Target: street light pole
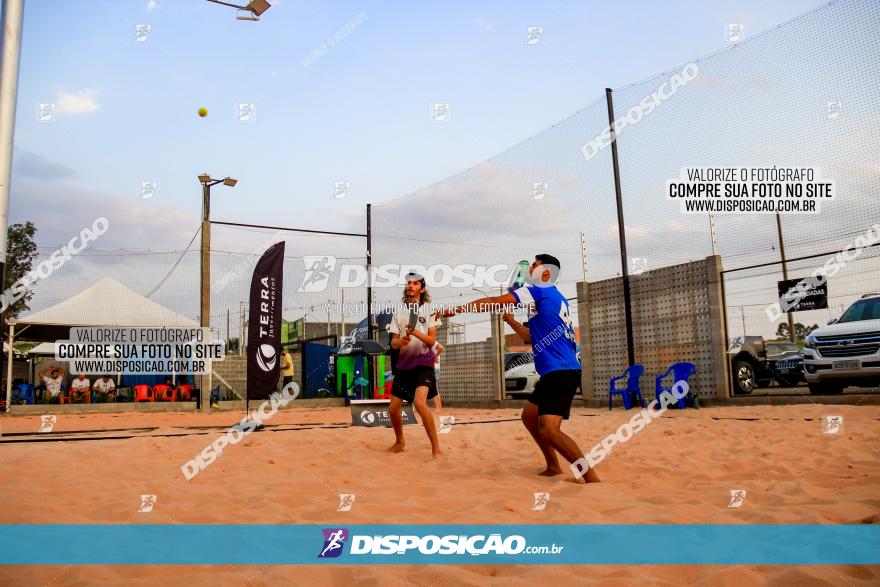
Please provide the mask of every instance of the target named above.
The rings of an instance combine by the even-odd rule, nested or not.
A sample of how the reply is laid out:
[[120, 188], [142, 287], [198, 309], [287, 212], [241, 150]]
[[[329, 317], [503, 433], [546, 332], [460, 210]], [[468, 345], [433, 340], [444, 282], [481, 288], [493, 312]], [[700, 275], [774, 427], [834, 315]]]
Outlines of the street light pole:
[[[198, 175], [199, 180], [202, 185], [202, 210], [201, 233], [200, 278], [200, 327], [210, 329], [210, 261], [211, 239], [210, 210], [210, 188], [220, 183], [233, 188], [238, 181], [228, 177], [221, 180], [214, 180], [207, 174]], [[199, 387], [200, 393], [200, 410], [205, 411], [210, 411], [210, 376], [201, 374]]]

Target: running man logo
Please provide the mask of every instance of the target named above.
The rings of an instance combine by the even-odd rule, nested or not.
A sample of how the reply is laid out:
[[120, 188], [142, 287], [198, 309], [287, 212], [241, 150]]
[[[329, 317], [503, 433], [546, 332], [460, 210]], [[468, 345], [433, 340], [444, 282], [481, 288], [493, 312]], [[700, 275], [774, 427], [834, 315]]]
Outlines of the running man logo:
[[544, 199], [549, 188], [549, 182], [532, 182], [532, 200], [540, 200]]
[[335, 256], [303, 256], [303, 261], [306, 268], [302, 283], [297, 291], [298, 293], [311, 292], [311, 293], [324, 291], [328, 284], [331, 274], [335, 271], [336, 265], [336, 260]]
[[450, 113], [450, 104], [443, 102], [431, 103], [431, 122], [448, 122]]
[[52, 432], [54, 425], [57, 420], [57, 415], [41, 415], [41, 424], [39, 430], [40, 433], [45, 433]]
[[535, 45], [539, 43], [543, 35], [543, 26], [528, 26], [527, 29], [528, 33], [527, 40], [523, 43], [526, 45]]
[[42, 123], [46, 123], [55, 122], [57, 119], [57, 107], [55, 103], [37, 103], [37, 110], [36, 121]]
[[146, 42], [151, 31], [151, 24], [136, 24], [135, 27], [135, 37], [132, 42]]
[[842, 112], [842, 102], [834, 100], [836, 101], [827, 101], [826, 106], [826, 118], [831, 120], [837, 118]]
[[252, 123], [256, 121], [256, 103], [238, 103], [235, 113], [235, 118], [238, 122], [247, 123]]
[[843, 432], [844, 417], [841, 415], [826, 415], [823, 419], [823, 433], [826, 435], [837, 435]]
[[350, 190], [351, 186], [351, 181], [334, 181], [334, 193], [333, 198], [337, 199], [341, 199], [346, 198]]
[[353, 505], [355, 498], [355, 494], [339, 494], [340, 503], [336, 511], [350, 511]]
[[648, 268], [648, 258], [643, 258], [633, 257], [631, 260], [631, 266], [630, 275], [640, 275], [645, 272]]
[[534, 511], [541, 511], [545, 510], [549, 502], [550, 498], [550, 493], [534, 493], [534, 505], [530, 508]]
[[728, 508], [740, 508], [742, 505], [746, 496], [747, 491], [743, 489], [731, 489], [730, 494], [731, 498], [729, 503]]
[[319, 553], [318, 558], [337, 558], [342, 554], [344, 545], [349, 536], [349, 530], [342, 528], [326, 528], [322, 530], [324, 538], [322, 551]]
[[157, 189], [157, 181], [141, 181], [141, 188], [140, 197], [143, 199], [150, 199], [154, 196]]
[[141, 495], [141, 502], [140, 506], [138, 510], [139, 513], [148, 513], [152, 511], [155, 504], [157, 500], [157, 496], [153, 494], [149, 495]]
[[455, 420], [454, 416], [439, 416], [440, 426], [437, 433], [447, 433], [451, 432], [451, 429], [454, 424]]
[[735, 42], [739, 41], [742, 37], [744, 30], [744, 24], [740, 23], [729, 23], [727, 26], [727, 40], [730, 42]]

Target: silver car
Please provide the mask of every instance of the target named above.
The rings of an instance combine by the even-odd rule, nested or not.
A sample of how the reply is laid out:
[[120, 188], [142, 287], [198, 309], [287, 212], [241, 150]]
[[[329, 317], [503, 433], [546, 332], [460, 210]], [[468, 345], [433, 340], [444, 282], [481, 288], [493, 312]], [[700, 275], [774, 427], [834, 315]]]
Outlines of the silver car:
[[880, 292], [865, 295], [849, 307], [839, 319], [830, 321], [828, 326], [814, 330], [804, 341], [804, 372], [810, 391], [815, 394], [840, 394], [846, 386], [871, 386], [880, 385]]

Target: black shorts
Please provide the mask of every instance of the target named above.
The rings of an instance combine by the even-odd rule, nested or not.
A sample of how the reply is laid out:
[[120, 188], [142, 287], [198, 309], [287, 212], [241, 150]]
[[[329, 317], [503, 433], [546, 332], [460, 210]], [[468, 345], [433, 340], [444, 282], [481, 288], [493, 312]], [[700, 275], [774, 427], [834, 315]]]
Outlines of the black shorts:
[[556, 370], [541, 376], [536, 384], [533, 392], [529, 398], [530, 402], [537, 405], [539, 415], [556, 415], [568, 420], [572, 401], [581, 383], [581, 370]]
[[427, 386], [429, 390], [426, 398], [430, 399], [437, 395], [437, 389], [434, 370], [433, 366], [420, 366], [410, 369], [397, 369], [394, 376], [391, 394], [410, 403], [413, 403], [416, 389], [418, 387]]

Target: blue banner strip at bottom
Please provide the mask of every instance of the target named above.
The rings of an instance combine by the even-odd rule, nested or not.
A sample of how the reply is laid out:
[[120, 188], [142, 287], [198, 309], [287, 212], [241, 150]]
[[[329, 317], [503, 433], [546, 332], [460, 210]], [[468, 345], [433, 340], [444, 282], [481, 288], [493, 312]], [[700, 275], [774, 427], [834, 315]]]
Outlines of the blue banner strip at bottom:
[[59, 525], [0, 525], [0, 564], [422, 564], [873, 564], [880, 564], [880, 528], [875, 525], [350, 525], [159, 525], [149, 524]]

